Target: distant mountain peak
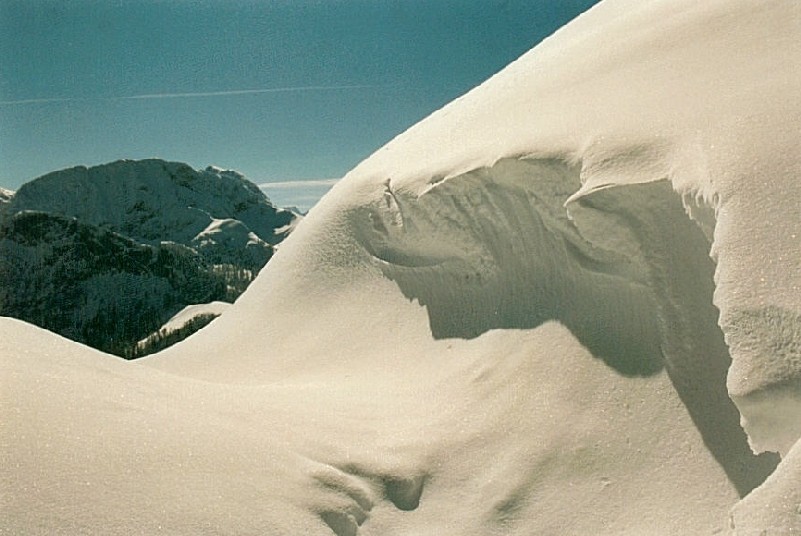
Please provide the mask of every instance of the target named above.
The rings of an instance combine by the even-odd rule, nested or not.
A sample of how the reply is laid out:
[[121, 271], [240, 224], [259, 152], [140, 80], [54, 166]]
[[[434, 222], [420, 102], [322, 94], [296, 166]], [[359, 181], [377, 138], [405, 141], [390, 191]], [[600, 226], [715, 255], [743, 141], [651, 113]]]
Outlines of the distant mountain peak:
[[0, 271], [4, 275], [0, 293], [0, 314], [23, 319], [79, 341], [116, 353], [126, 352], [129, 346], [152, 332], [184, 306], [213, 300], [234, 301], [273, 255], [275, 245], [291, 232], [299, 218], [293, 212], [276, 208], [256, 185], [239, 172], [211, 166], [199, 171], [186, 164], [158, 159], [120, 160], [92, 167], [78, 166], [49, 173], [23, 185], [16, 193], [0, 190]]
[[100, 226], [150, 244], [163, 239], [186, 244], [214, 219], [236, 219], [247, 225], [261, 240], [273, 245], [281, 241], [284, 236], [274, 231], [290, 224], [296, 218], [291, 212], [276, 208], [256, 185], [237, 172], [212, 167], [199, 171], [186, 164], [158, 159], [122, 160], [91, 167], [79, 166], [46, 174], [22, 186], [10, 202], [9, 211], [15, 212], [29, 208], [79, 218], [82, 222]]

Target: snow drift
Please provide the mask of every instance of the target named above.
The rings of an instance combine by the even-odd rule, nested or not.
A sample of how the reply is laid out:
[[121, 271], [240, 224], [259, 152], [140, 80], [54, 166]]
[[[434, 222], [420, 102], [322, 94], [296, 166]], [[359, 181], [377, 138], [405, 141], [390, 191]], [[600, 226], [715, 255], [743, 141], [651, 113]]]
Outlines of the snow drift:
[[13, 320], [0, 322], [0, 353], [8, 387], [3, 394], [3, 525], [15, 532], [217, 534], [603, 534], [793, 533], [801, 530], [798, 441], [801, 431], [801, 248], [799, 128], [801, 5], [791, 1], [621, 1], [601, 3], [481, 86], [410, 129], [354, 169], [304, 220], [245, 294], [207, 330], [159, 354], [136, 363], [120, 362]]

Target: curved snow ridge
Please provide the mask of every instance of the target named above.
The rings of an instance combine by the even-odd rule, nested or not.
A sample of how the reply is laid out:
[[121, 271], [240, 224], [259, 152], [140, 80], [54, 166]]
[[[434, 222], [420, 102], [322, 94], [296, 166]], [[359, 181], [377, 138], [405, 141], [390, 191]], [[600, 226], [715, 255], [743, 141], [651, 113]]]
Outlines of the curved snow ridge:
[[[458, 232], [438, 241], [415, 231], [403, 193], [433, 206], [429, 191], [443, 190], [448, 183], [511, 160], [557, 158], [578, 168], [578, 180], [563, 201], [572, 215], [578, 202], [589, 206], [606, 190], [667, 180], [680, 197], [685, 210], [702, 229], [708, 251], [716, 261], [712, 296], [733, 362], [727, 377], [731, 393], [742, 413], [754, 450], [786, 453], [801, 433], [801, 343], [801, 301], [801, 218], [797, 217], [801, 194], [801, 160], [798, 149], [801, 100], [790, 97], [801, 92], [801, 4], [790, 0], [714, 0], [700, 4], [689, 0], [641, 2], [604, 1], [477, 88], [410, 128], [354, 169], [334, 190], [385, 185], [390, 191], [383, 217], [373, 217], [367, 225], [383, 236], [365, 242], [370, 253], [392, 266], [387, 275], [401, 282], [401, 267], [439, 269], [445, 264], [456, 265], [465, 255], [478, 264], [460, 268], [469, 277], [500, 281], [490, 258], [497, 257], [490, 238], [482, 249]], [[767, 424], [763, 402], [783, 408], [788, 426]], [[675, 298], [653, 286], [660, 312]], [[441, 208], [447, 217], [463, 211], [443, 198]], [[671, 281], [669, 268], [658, 277]], [[670, 315], [670, 321], [683, 322], [681, 315]], [[492, 216], [501, 220], [508, 207]], [[529, 221], [526, 225], [542, 228], [546, 225]], [[642, 264], [650, 271], [651, 258]]]
[[[491, 165], [500, 159], [545, 152], [575, 155], [575, 160], [586, 159], [586, 152], [620, 152], [619, 148], [644, 147], [657, 151], [665, 143], [697, 144], [720, 155], [736, 148], [738, 138], [744, 147], [767, 130], [783, 129], [758, 145], [769, 148], [788, 133], [797, 136], [798, 100], [788, 98], [798, 87], [798, 31], [801, 19], [801, 6], [792, 0], [711, 0], [702, 4], [688, 0], [641, 2], [634, 0], [603, 1], [476, 88], [404, 132], [355, 168], [353, 175], [362, 176], [392, 172], [395, 180], [426, 176], [449, 176]], [[746, 142], [741, 135], [753, 127]]]
[[[801, 315], [801, 257], [801, 220], [798, 216], [801, 166], [798, 149], [801, 102], [789, 96], [800, 93], [801, 4], [790, 0], [714, 0], [700, 4], [689, 0], [644, 2], [622, 1], [601, 3], [480, 86], [406, 131], [358, 166], [342, 183], [391, 181], [395, 192], [407, 190], [419, 196], [431, 181], [439, 182], [491, 167], [505, 159], [556, 154], [580, 166], [580, 182], [565, 200], [573, 203], [610, 187], [669, 180], [712, 243], [708, 246], [716, 262], [714, 299], [734, 362], [729, 375], [732, 392], [749, 426], [754, 449], [786, 452], [801, 426], [801, 413], [796, 414], [791, 432], [757, 424], [759, 409], [748, 401], [767, 398], [774, 385], [783, 401], [789, 388], [797, 399], [801, 390], [801, 368], [796, 336], [787, 345], [787, 327], [775, 327], [767, 320], [753, 337], [749, 333], [756, 323], [742, 320], [753, 314], [771, 319], [779, 309], [785, 319]], [[404, 263], [399, 252], [390, 252], [395, 265]], [[419, 256], [407, 259], [419, 265]]]

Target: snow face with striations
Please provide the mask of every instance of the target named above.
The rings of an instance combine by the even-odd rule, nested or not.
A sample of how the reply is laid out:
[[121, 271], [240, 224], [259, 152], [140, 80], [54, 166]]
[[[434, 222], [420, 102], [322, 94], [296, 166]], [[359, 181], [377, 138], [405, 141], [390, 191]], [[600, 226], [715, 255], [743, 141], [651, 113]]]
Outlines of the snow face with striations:
[[120, 362], [13, 320], [0, 322], [0, 354], [7, 387], [2, 408], [3, 480], [10, 492], [0, 516], [12, 531], [203, 534], [471, 535], [590, 534], [792, 534], [801, 531], [801, 352], [801, 248], [799, 128], [801, 124], [801, 4], [788, 0], [637, 1], [604, 1], [479, 87], [408, 130], [350, 172], [300, 224], [244, 295], [208, 328], [163, 352], [134, 363]]

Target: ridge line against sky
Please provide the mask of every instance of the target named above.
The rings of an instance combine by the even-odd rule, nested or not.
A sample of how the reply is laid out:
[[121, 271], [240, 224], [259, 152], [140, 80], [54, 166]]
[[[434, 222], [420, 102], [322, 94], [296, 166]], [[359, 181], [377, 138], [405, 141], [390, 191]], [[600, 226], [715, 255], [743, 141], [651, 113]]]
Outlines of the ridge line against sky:
[[256, 185], [267, 195], [271, 202], [280, 207], [293, 207], [305, 214], [326, 193], [341, 179], [337, 178], [325, 178], [323, 179], [308, 179], [288, 180], [272, 182], [260, 182]]
[[263, 188], [275, 188], [279, 189], [292, 188], [303, 186], [316, 186], [323, 187], [332, 186], [342, 179], [336, 178], [328, 178], [324, 179], [302, 179], [287, 181], [265, 182], [258, 183], [258, 187]]
[[187, 98], [205, 98], [223, 96], [232, 96], [277, 93], [318, 91], [333, 91], [353, 89], [367, 89], [383, 87], [389, 87], [389, 85], [359, 84], [355, 85], [307, 86], [298, 86], [252, 89], [239, 89], [198, 92], [175, 92], [142, 94], [123, 96], [101, 97], [61, 97], [7, 100], [0, 101], [1, 106], [36, 104], [41, 103], [61, 103], [85, 101], [143, 100], [152, 99]]

